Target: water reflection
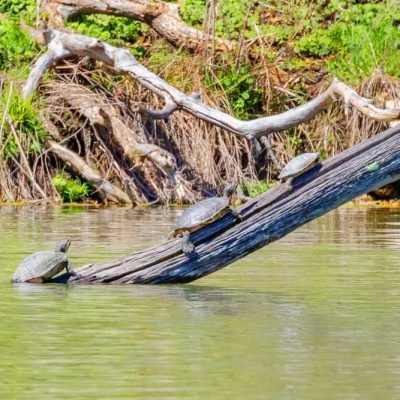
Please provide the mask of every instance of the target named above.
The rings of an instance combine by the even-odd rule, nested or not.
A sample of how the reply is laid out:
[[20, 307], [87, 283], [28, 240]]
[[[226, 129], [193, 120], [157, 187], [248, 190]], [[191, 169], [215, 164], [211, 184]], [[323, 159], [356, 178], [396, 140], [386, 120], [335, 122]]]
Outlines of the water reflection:
[[61, 237], [71, 237], [70, 260], [76, 265], [113, 258], [154, 244], [165, 238], [180, 210], [115, 208], [103, 209], [65, 209], [34, 207], [0, 207], [0, 399], [11, 399], [173, 399], [338, 399], [395, 399], [400, 397], [399, 381], [400, 373], [400, 305], [399, 242], [398, 230], [400, 211], [342, 209], [309, 224], [290, 235], [223, 270], [190, 285], [158, 286], [82, 286], [9, 284], [14, 268], [25, 255], [43, 248], [52, 248]]

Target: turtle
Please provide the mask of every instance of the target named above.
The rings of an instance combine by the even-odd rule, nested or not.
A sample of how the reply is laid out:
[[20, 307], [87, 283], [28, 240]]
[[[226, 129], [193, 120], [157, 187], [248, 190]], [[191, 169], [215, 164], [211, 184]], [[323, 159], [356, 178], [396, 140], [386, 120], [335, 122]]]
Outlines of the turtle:
[[71, 243], [67, 238], [66, 240], [60, 241], [56, 246], [54, 251], [41, 251], [31, 254], [23, 260], [13, 275], [12, 282], [17, 283], [27, 282], [32, 283], [43, 283], [59, 273], [65, 268], [68, 274], [73, 276], [76, 275], [73, 271], [69, 262], [67, 259], [66, 253]]
[[318, 162], [320, 155], [319, 151], [312, 153], [304, 153], [294, 158], [290, 161], [287, 164], [281, 171], [278, 177], [280, 179], [283, 181], [287, 181], [291, 184], [292, 179], [300, 175], [314, 167]]
[[230, 212], [238, 219], [241, 220], [240, 214], [234, 209], [230, 207], [230, 199], [238, 186], [237, 182], [230, 182], [225, 188], [222, 197], [214, 197], [202, 200], [189, 208], [182, 213], [177, 220], [173, 231], [169, 235], [170, 238], [182, 236], [181, 246], [184, 253], [188, 254], [194, 251], [194, 245], [190, 239], [190, 234], [204, 226], [213, 222]]

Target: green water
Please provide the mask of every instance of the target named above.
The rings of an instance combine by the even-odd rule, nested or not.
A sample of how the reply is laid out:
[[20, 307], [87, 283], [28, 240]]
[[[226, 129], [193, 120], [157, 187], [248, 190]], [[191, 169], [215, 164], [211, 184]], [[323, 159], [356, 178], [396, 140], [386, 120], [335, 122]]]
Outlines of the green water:
[[342, 209], [309, 224], [283, 239], [215, 274], [188, 285], [162, 286], [98, 286], [68, 287], [60, 285], [12, 285], [8, 281], [20, 260], [32, 251], [51, 247], [60, 238], [71, 237], [70, 259], [74, 265], [113, 258], [156, 243], [166, 235], [178, 214], [178, 210], [112, 208], [95, 210], [30, 207], [0, 207], [0, 399], [308, 399], [400, 399], [400, 211]]

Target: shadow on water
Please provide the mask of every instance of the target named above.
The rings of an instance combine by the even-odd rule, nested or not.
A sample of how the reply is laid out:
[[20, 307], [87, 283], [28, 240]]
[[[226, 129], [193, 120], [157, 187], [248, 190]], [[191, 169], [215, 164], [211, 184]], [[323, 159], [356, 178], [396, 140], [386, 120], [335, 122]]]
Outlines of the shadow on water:
[[145, 299], [149, 301], [158, 301], [162, 299], [169, 302], [175, 302], [185, 309], [200, 312], [207, 314], [223, 314], [232, 315], [240, 311], [240, 307], [253, 306], [256, 301], [257, 306], [267, 307], [275, 305], [292, 303], [297, 306], [299, 302], [285, 294], [271, 293], [260, 291], [250, 291], [241, 289], [216, 287], [203, 285], [114, 285], [86, 285], [34, 284], [12, 284], [13, 291], [19, 299], [32, 301], [45, 299], [45, 301], [71, 297], [77, 301], [82, 295], [82, 302], [86, 297], [99, 296], [99, 303], [101, 303], [101, 296], [109, 298], [116, 297], [134, 300]]

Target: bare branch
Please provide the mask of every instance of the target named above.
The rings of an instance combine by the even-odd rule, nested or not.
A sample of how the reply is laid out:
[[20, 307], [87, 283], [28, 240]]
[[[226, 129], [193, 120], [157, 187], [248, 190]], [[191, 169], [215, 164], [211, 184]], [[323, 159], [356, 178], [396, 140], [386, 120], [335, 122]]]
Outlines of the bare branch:
[[101, 176], [95, 171], [80, 157], [75, 153], [63, 146], [52, 140], [48, 140], [49, 150], [55, 154], [64, 161], [71, 165], [74, 170], [78, 174], [102, 193], [103, 193], [108, 200], [128, 204], [132, 204], [131, 200], [127, 194], [117, 187], [108, 181], [101, 178]]
[[166, 102], [166, 103], [163, 109], [161, 110], [145, 109], [147, 108], [141, 107], [139, 108], [139, 112], [145, 117], [149, 119], [162, 119], [167, 120], [173, 112], [175, 112], [178, 108], [178, 106], [173, 102]]
[[83, 115], [87, 117], [92, 124], [97, 124], [106, 128], [114, 137], [123, 150], [125, 156], [129, 158], [134, 164], [140, 164], [140, 158], [147, 158], [153, 161], [175, 184], [176, 180], [175, 177], [176, 159], [171, 153], [154, 144], [146, 143], [140, 143], [135, 140], [134, 133], [124, 121], [116, 109], [109, 105], [104, 97], [93, 93], [76, 84], [66, 84], [58, 83], [47, 85], [48, 89], [64, 99], [64, 100]]
[[[163, 109], [161, 110], [145, 109], [147, 108], [141, 107], [139, 108], [139, 112], [145, 117], [149, 119], [162, 119], [167, 120], [173, 112], [174, 112], [179, 109], [178, 105], [171, 100], [167, 101]], [[201, 101], [201, 94], [198, 92], [193, 92], [193, 93], [188, 96], [196, 101]]]
[[176, 158], [169, 152], [156, 145], [148, 143], [138, 143], [134, 138], [132, 132], [129, 127], [124, 124], [119, 117], [110, 113], [109, 118], [114, 136], [121, 145], [124, 150], [124, 154], [130, 158], [135, 163], [137, 162], [136, 158], [145, 157], [150, 159], [167, 175], [173, 174], [176, 167]]

